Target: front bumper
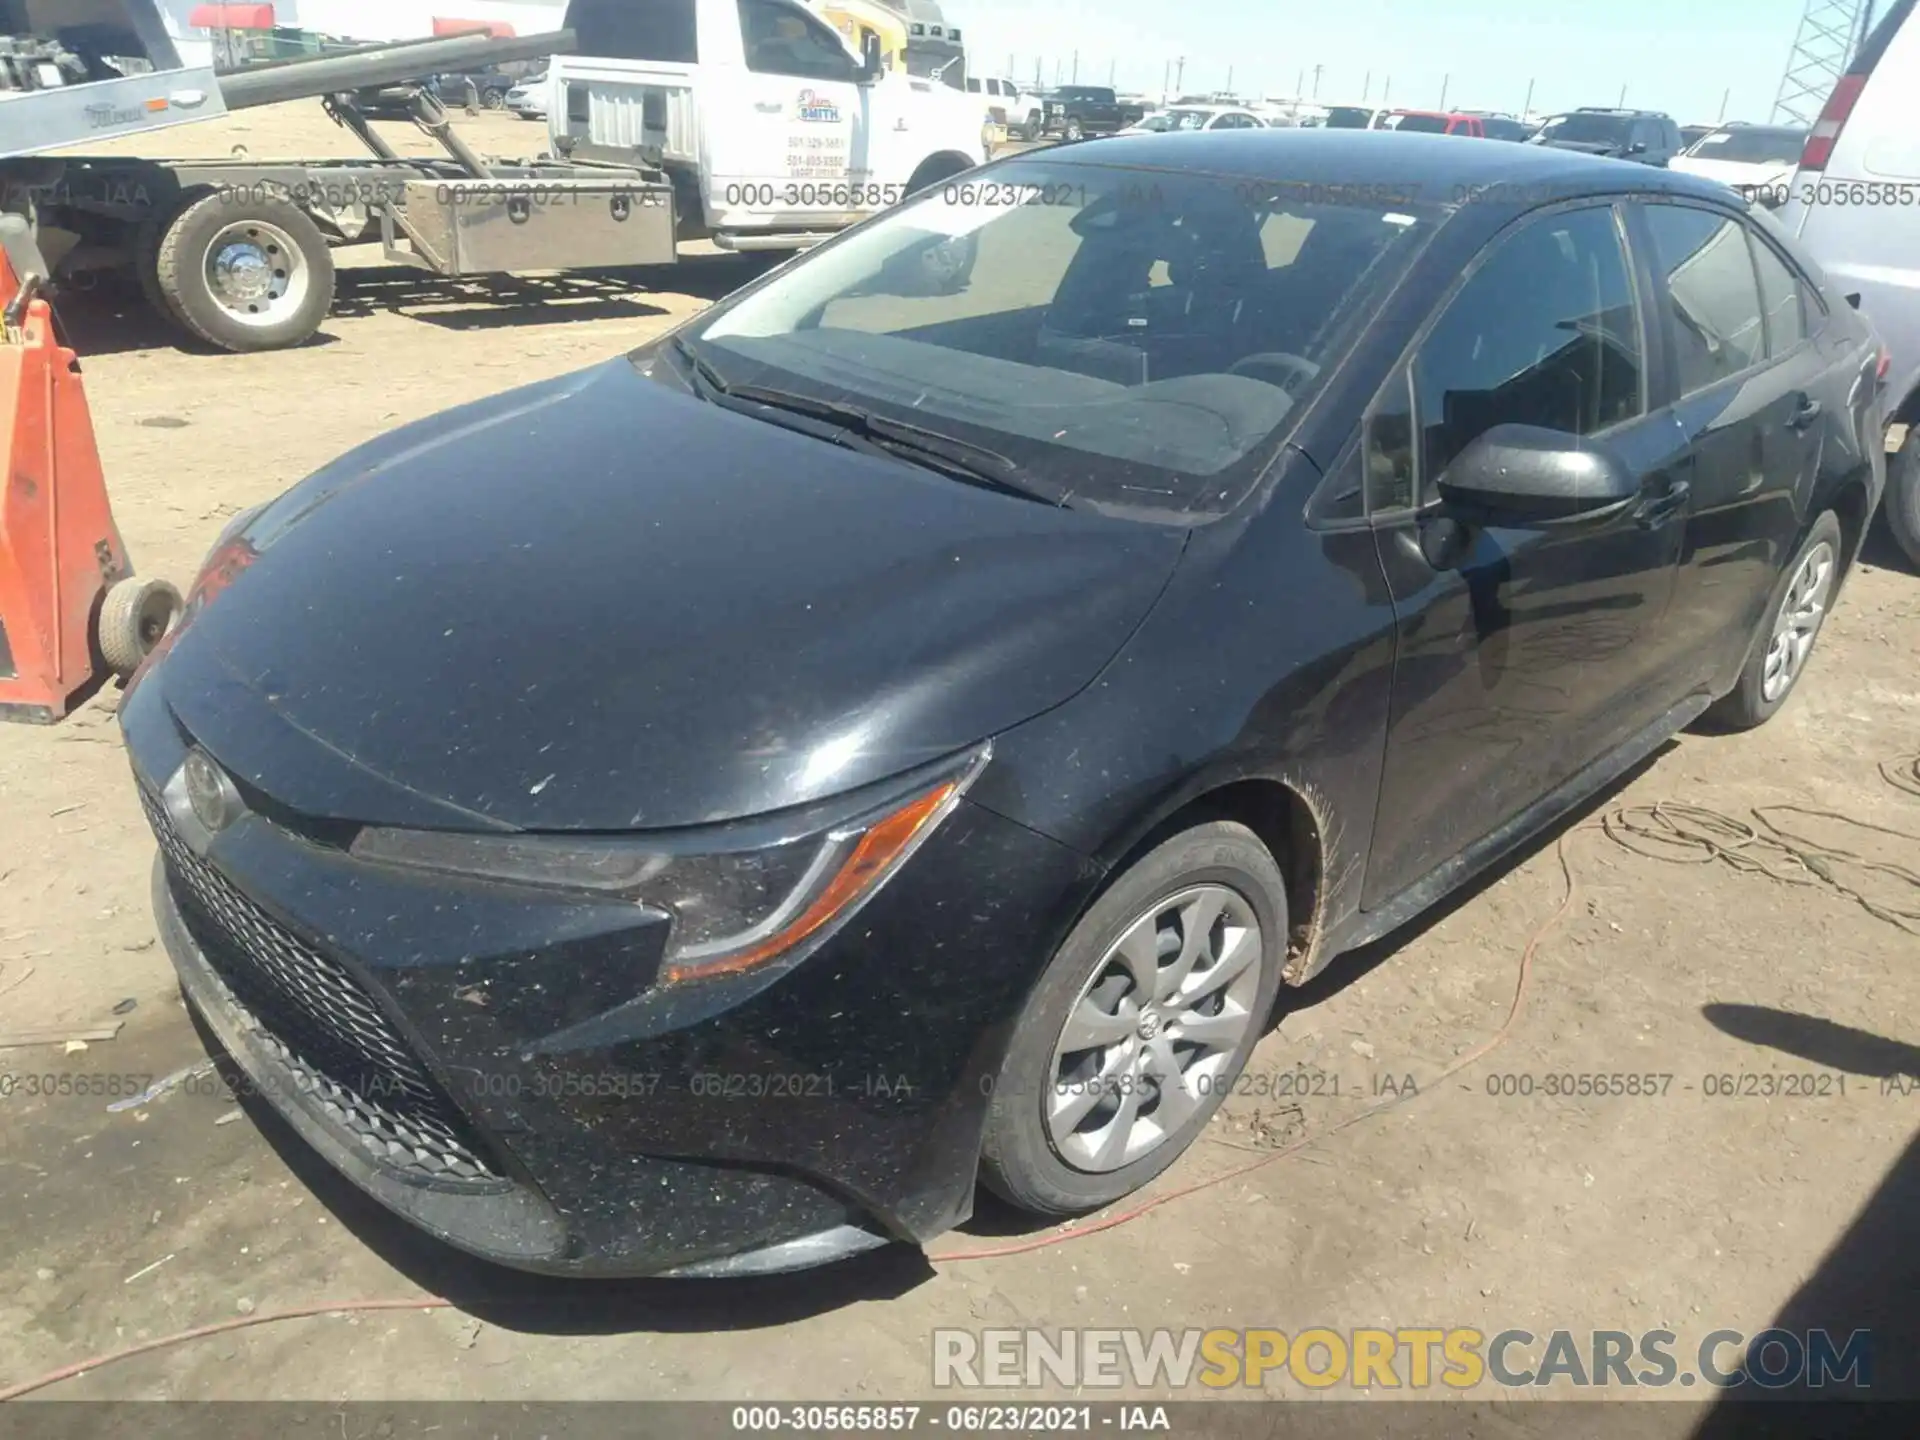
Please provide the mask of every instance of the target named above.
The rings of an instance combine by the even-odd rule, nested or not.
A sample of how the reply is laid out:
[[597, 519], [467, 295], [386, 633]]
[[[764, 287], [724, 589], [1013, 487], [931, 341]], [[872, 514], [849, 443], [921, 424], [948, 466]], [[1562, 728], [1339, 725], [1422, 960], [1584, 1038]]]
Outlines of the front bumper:
[[159, 929], [190, 1002], [258, 1091], [325, 1160], [378, 1201], [443, 1241], [491, 1261], [551, 1274], [742, 1274], [816, 1264], [893, 1240], [921, 1243], [969, 1215], [985, 1104], [1015, 1015], [1094, 877], [1079, 856], [964, 802], [842, 932], [768, 990], [672, 1030], [631, 1019], [650, 984], [661, 937], [635, 928], [633, 909], [384, 870], [301, 833], [293, 818], [248, 813], [198, 856], [183, 846], [154, 794], [185, 740], [162, 744], [149, 712], [162, 707], [151, 683], [131, 694], [122, 718], [162, 852], [152, 887]]

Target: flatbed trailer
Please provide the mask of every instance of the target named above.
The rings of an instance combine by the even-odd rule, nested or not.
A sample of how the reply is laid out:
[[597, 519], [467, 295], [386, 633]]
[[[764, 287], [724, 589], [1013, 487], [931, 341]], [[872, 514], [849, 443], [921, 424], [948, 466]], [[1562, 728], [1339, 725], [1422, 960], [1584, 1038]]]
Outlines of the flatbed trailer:
[[[293, 99], [314, 98], [367, 148], [367, 160], [173, 160], [0, 152], [0, 211], [24, 215], [53, 282], [111, 271], [131, 271], [155, 309], [207, 344], [234, 351], [283, 348], [309, 340], [328, 316], [334, 293], [333, 248], [375, 242], [392, 262], [447, 276], [673, 264], [676, 258], [674, 194], [666, 174], [641, 156], [637, 165], [608, 165], [544, 159], [513, 164], [486, 161], [463, 142], [436, 97], [422, 87], [413, 96], [411, 119], [443, 146], [444, 160], [402, 157], [373, 129], [352, 99], [356, 89], [420, 79], [443, 70], [565, 54], [575, 45], [571, 30], [521, 38], [476, 34], [375, 46], [345, 54], [272, 62], [214, 76], [203, 118]], [[0, 99], [0, 127], [23, 106], [46, 118], [59, 89]], [[153, 0], [121, 0], [132, 11]], [[186, 70], [167, 77], [178, 89]]]

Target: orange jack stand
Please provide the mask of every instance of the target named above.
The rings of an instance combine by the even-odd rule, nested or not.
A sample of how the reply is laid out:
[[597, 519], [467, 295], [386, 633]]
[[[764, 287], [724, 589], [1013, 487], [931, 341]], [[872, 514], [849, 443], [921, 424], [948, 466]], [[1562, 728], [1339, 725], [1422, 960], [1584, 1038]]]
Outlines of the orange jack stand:
[[59, 720], [113, 671], [130, 669], [172, 625], [179, 610], [179, 594], [162, 581], [132, 582], [131, 567], [110, 510], [77, 356], [56, 337], [50, 305], [38, 293], [47, 271], [23, 219], [0, 214], [0, 448], [0, 667], [0, 718], [45, 723]]

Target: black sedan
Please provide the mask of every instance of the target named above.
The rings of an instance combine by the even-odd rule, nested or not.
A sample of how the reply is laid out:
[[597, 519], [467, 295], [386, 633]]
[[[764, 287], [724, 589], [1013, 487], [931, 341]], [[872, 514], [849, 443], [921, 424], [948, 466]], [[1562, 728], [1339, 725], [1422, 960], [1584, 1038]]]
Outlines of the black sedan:
[[781, 268], [642, 351], [409, 426], [347, 455], [231, 529], [120, 713], [159, 848], [153, 895], [165, 944], [202, 1022], [313, 1147], [387, 1205], [461, 1248], [513, 1265], [555, 1272], [712, 1274], [799, 1267], [891, 1241], [923, 1242], [969, 1215], [978, 1181], [1041, 1216], [1092, 1210], [1148, 1183], [1197, 1137], [1265, 1030], [1279, 991], [1408, 920], [1696, 721], [1753, 727], [1789, 699], [1883, 488], [1877, 340], [1790, 239], [1711, 182], [1559, 151], [1347, 130], [1130, 138], [1011, 159], [947, 184]]

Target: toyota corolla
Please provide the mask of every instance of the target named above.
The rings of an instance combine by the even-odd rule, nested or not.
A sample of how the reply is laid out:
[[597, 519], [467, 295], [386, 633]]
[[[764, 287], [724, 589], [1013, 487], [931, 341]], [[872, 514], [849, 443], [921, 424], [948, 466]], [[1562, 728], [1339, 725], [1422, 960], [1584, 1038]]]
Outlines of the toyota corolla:
[[159, 854], [152, 893], [167, 950], [203, 1023], [312, 1147], [389, 1207], [460, 1248], [519, 1267], [577, 1274], [711, 1274], [799, 1267], [890, 1242], [922, 1243], [968, 1217], [979, 1182], [1042, 1217], [1094, 1210], [1148, 1183], [1196, 1139], [1262, 1036], [1281, 990], [1403, 923], [1697, 721], [1750, 728], [1788, 701], [1881, 493], [1879, 348], [1868, 326], [1770, 220], [1709, 181], [1552, 150], [1313, 129], [1131, 139], [1016, 157], [943, 186], [785, 266], [640, 351], [407, 426], [347, 455], [232, 527], [120, 713]]

